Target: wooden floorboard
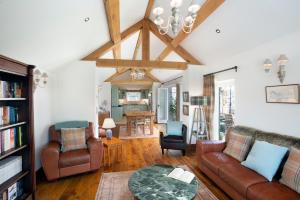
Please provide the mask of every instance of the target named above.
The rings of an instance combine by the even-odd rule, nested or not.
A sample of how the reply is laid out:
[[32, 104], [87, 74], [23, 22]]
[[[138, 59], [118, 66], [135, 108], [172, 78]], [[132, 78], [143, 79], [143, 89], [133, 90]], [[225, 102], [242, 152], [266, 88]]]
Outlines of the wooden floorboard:
[[200, 180], [221, 200], [226, 200], [231, 199], [223, 192], [210, 180], [202, 173], [199, 170], [196, 164], [195, 155], [193, 150], [188, 151], [187, 156], [182, 156], [180, 151], [170, 150], [163, 155], [161, 153], [158, 138], [151, 138], [147, 139], [137, 139], [123, 140], [123, 158], [121, 162], [113, 164], [111, 167], [101, 167], [99, 171], [77, 175], [60, 179], [56, 181], [48, 182], [43, 175], [38, 175], [37, 186], [37, 200], [94, 200], [100, 179], [102, 174], [106, 172], [116, 172], [121, 171], [136, 170], [142, 167], [148, 166], [156, 163], [176, 165], [181, 165], [183, 164], [189, 166]]

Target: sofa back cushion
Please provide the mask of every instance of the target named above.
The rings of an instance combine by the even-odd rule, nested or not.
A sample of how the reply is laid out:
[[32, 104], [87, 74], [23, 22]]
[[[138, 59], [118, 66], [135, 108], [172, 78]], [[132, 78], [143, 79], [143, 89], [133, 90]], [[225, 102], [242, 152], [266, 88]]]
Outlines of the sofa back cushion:
[[[60, 129], [58, 130], [55, 129], [55, 125], [53, 125], [49, 127], [49, 133], [50, 141], [61, 143], [61, 131]], [[86, 127], [85, 130], [85, 134], [87, 140], [89, 137], [93, 137], [94, 135], [93, 124], [94, 123], [90, 122], [89, 121], [87, 129]]]
[[299, 193], [300, 193], [300, 150], [295, 148], [292, 148], [289, 155], [288, 159], [284, 166], [281, 179], [280, 180], [281, 183], [289, 187]]
[[252, 136], [252, 138], [253, 144], [255, 140], [266, 141], [266, 142], [281, 146], [287, 147], [289, 148], [293, 146], [294, 147], [298, 149], [300, 149], [300, 138], [292, 137], [293, 136], [282, 135], [275, 133], [274, 133], [263, 131], [256, 129], [243, 126], [235, 126], [235, 127], [228, 129], [226, 136], [226, 141], [228, 141], [229, 137], [227, 136], [231, 135], [227, 133], [233, 132], [237, 134], [243, 135]]
[[242, 165], [255, 171], [263, 176], [271, 182], [276, 173], [282, 161], [288, 150], [288, 148], [276, 145], [263, 141], [255, 141], [255, 142], [250, 152], [247, 157], [246, 161], [242, 162]]
[[70, 128], [64, 129], [65, 128], [61, 129], [61, 151], [64, 152], [80, 149], [86, 149], [87, 147], [85, 133], [85, 128]]
[[228, 141], [225, 149], [223, 152], [226, 154], [231, 156], [241, 162], [242, 161], [244, 161], [246, 156], [248, 152], [252, 141], [252, 137], [250, 136], [242, 135], [231, 132], [229, 136], [229, 141]]

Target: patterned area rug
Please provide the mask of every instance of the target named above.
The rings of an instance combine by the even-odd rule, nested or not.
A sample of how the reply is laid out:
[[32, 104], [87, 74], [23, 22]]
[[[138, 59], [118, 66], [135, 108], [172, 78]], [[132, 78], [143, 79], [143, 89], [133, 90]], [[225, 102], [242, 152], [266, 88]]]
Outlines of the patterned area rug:
[[146, 130], [144, 135], [142, 127], [139, 127], [136, 132], [137, 133], [128, 134], [126, 125], [122, 125], [120, 126], [119, 139], [129, 139], [146, 138], [158, 138], [161, 131], [165, 132], [165, 125], [161, 124], [156, 124], [154, 125], [153, 134], [151, 135], [149, 130]]
[[[129, 171], [125, 172], [119, 172], [105, 173], [102, 175], [95, 199], [96, 200], [133, 200], [136, 198], [134, 198], [129, 190], [128, 185], [128, 181], [131, 175], [134, 171]], [[197, 179], [199, 183], [199, 188], [194, 200], [218, 200], [218, 199], [199, 179]], [[188, 169], [188, 167], [186, 166], [180, 166], [183, 168]]]

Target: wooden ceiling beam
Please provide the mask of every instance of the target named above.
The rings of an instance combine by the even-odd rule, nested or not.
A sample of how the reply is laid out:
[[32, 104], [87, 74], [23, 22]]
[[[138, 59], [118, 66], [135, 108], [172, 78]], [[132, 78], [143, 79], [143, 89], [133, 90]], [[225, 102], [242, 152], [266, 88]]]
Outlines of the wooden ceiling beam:
[[154, 0], [149, 0], [148, 3], [145, 13], [144, 19], [145, 18], [146, 19], [150, 17], [152, 9], [154, 2]]
[[121, 33], [121, 41], [117, 42], [119, 43], [115, 43], [112, 41], [110, 41], [106, 43], [91, 53], [87, 56], [82, 59], [83, 60], [95, 61], [97, 59], [101, 56], [103, 55], [114, 48], [117, 45], [128, 38], [141, 29], [143, 24], [143, 20], [141, 20], [135, 24], [127, 29], [125, 31]]
[[138, 52], [140, 48], [142, 41], [142, 29], [139, 34], [137, 42], [135, 48], [134, 53], [132, 59], [132, 60], [136, 60], [137, 58]]
[[99, 67], [110, 67], [121, 68], [119, 67], [139, 68], [146, 69], [151, 68], [166, 69], [183, 70], [187, 69], [187, 63], [183, 62], [163, 61], [156, 61], [136, 60], [132, 60], [112, 59], [97, 59], [96, 61], [96, 65]]
[[116, 44], [114, 48], [113, 49], [114, 58], [119, 59], [121, 58], [121, 45], [120, 40], [121, 42], [120, 23], [120, 15], [119, 0], [104, 0], [105, 7], [107, 19], [109, 30], [110, 36], [113, 43]]
[[200, 65], [202, 64], [199, 60], [194, 57], [187, 51], [182, 47], [179, 45], [176, 47], [174, 47], [171, 43], [173, 39], [168, 35], [161, 35], [158, 30], [156, 25], [150, 20], [148, 19], [144, 19], [148, 24], [151, 31], [157, 37], [163, 42], [170, 48], [185, 60], [189, 63], [191, 64]]
[[[121, 39], [120, 26], [120, 9], [119, 0], [104, 0], [105, 7], [108, 25], [109, 27], [109, 31], [111, 39], [115, 45], [115, 46], [113, 49], [113, 55], [115, 59], [121, 59], [121, 42], [120, 44]], [[117, 69], [117, 72], [120, 72], [121, 69]]]
[[120, 85], [152, 85], [153, 83], [153, 81], [151, 80], [115, 80], [111, 81], [111, 84]]
[[148, 23], [145, 21], [143, 21], [142, 38], [142, 60], [150, 60], [150, 35]]
[[[197, 14], [197, 16], [193, 26], [192, 31], [194, 30], [208, 18], [220, 5], [222, 5], [225, 0], [207, 0], [201, 7]], [[173, 40], [172, 40], [171, 44], [173, 47], [177, 47], [184, 39], [190, 35], [182, 31], [181, 30]], [[168, 56], [172, 51], [172, 48], [168, 46], [163, 51], [158, 57], [157, 60], [162, 60]]]

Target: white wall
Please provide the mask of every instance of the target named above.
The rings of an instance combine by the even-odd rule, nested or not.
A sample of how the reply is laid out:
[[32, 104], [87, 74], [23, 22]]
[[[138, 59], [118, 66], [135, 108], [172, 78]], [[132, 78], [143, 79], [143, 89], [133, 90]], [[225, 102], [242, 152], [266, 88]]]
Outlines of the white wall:
[[35, 169], [38, 170], [41, 166], [41, 161], [40, 156], [42, 148], [47, 144], [49, 140], [48, 133], [48, 129], [49, 127], [52, 123], [52, 105], [51, 96], [53, 81], [53, 74], [47, 72], [49, 77], [48, 82], [45, 88], [41, 88], [37, 87], [34, 93], [34, 128], [35, 150]]
[[104, 82], [107, 78], [114, 74], [117, 71], [113, 68], [96, 68], [96, 81], [97, 87], [101, 87], [98, 95], [97, 106], [98, 108], [105, 99], [108, 103], [107, 108], [111, 113], [111, 83], [109, 82]]
[[63, 121], [76, 120], [86, 120], [92, 122], [97, 122], [96, 113], [96, 77], [95, 72], [96, 67], [94, 62], [79, 61], [75, 61], [64, 66], [55, 71], [55, 83], [53, 91], [53, 114], [52, 114], [54, 123]]
[[[192, 125], [194, 107], [190, 106], [190, 102], [183, 102], [182, 96], [182, 92], [188, 91], [189, 93], [189, 97], [202, 95], [203, 91], [203, 86], [202, 88], [203, 80], [203, 76], [202, 78], [203, 72], [203, 66], [199, 66], [189, 65], [188, 69], [183, 72], [182, 78], [178, 79], [168, 84], [174, 84], [179, 83], [180, 85], [180, 94], [180, 120], [186, 125], [188, 129], [187, 138], [189, 142], [190, 134], [190, 129]], [[189, 105], [189, 116], [183, 115], [183, 108], [182, 110], [183, 105]], [[192, 143], [195, 143], [196, 139], [192, 139]]]
[[[269, 104], [265, 102], [265, 86], [272, 85], [279, 85], [280, 83], [277, 77], [278, 65], [277, 67], [276, 60], [280, 54], [286, 54], [289, 59], [286, 69], [286, 78], [283, 84], [300, 84], [300, 53], [299, 49], [300, 43], [300, 31], [298, 31], [267, 43], [261, 45], [255, 48], [237, 55], [225, 61], [219, 62], [219, 64], [215, 66], [209, 66], [205, 68], [205, 73], [219, 70], [217, 69], [232, 67], [236, 65], [240, 68], [237, 73], [233, 71], [216, 75], [216, 80], [235, 79], [236, 87], [236, 124], [253, 127], [267, 131], [271, 131], [292, 136], [300, 137], [300, 125], [299, 121], [300, 117], [300, 105], [282, 104]], [[270, 73], [265, 73], [263, 67], [263, 63], [266, 58], [270, 58], [273, 62], [273, 67]]]

